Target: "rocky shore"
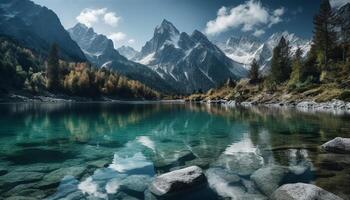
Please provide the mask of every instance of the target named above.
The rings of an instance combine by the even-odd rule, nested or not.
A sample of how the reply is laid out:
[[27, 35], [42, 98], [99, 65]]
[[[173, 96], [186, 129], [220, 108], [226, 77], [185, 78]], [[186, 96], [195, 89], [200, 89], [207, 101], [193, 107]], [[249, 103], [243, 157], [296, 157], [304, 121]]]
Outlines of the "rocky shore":
[[274, 107], [287, 108], [296, 108], [297, 110], [309, 112], [318, 111], [330, 112], [337, 111], [346, 113], [350, 113], [350, 102], [346, 102], [341, 100], [333, 99], [332, 101], [324, 102], [319, 103], [314, 101], [305, 100], [297, 102], [280, 102], [268, 103], [264, 103], [253, 101], [247, 101], [239, 102], [232, 100], [216, 100], [200, 101], [200, 103], [212, 104], [216, 104], [230, 107], [241, 106], [245, 107], [258, 106]]

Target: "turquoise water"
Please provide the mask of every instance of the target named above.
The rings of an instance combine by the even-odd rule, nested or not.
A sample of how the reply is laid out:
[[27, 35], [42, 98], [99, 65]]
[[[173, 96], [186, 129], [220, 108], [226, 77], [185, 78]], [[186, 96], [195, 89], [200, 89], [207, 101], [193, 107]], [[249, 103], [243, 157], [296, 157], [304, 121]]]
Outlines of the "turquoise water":
[[[197, 165], [206, 171], [209, 184], [198, 191], [187, 192], [186, 199], [220, 199], [224, 198], [243, 199], [264, 199], [266, 195], [250, 178], [251, 173], [264, 166], [279, 165], [293, 167], [308, 166], [310, 170], [301, 177], [293, 177], [291, 181], [311, 182], [346, 199], [350, 198], [350, 158], [346, 155], [334, 155], [321, 152], [318, 146], [337, 136], [350, 137], [350, 116], [324, 113], [303, 113], [299, 111], [261, 108], [228, 108], [219, 106], [173, 103], [135, 103], [131, 104], [109, 103], [24, 104], [0, 104], [0, 198], [36, 199], [143, 199], [148, 196], [147, 186], [154, 176], [187, 166]], [[219, 169], [236, 175], [241, 179], [233, 184], [217, 177], [212, 169]]]

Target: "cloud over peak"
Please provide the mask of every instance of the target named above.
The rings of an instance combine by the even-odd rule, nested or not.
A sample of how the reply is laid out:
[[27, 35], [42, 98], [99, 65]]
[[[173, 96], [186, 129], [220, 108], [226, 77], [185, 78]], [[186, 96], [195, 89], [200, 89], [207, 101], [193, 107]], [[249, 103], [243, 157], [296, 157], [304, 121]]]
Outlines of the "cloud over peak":
[[83, 9], [80, 14], [76, 17], [77, 21], [81, 23], [87, 25], [85, 26], [91, 27], [92, 25], [97, 23], [101, 21], [99, 20], [103, 20], [104, 23], [111, 26], [116, 27], [118, 24], [121, 18], [122, 17], [117, 16], [115, 12], [107, 12], [107, 8], [95, 9], [85, 8], [87, 9]]
[[279, 23], [283, 21], [282, 17], [286, 10], [282, 7], [272, 11], [262, 5], [260, 1], [253, 0], [249, 0], [244, 3], [232, 8], [228, 8], [224, 6], [218, 10], [216, 19], [209, 21], [206, 26], [205, 32], [209, 35], [213, 35], [221, 33], [226, 31], [232, 28], [240, 28], [243, 32], [254, 31], [253, 35], [260, 36], [266, 32], [262, 29], [267, 26], [270, 27], [275, 24]]

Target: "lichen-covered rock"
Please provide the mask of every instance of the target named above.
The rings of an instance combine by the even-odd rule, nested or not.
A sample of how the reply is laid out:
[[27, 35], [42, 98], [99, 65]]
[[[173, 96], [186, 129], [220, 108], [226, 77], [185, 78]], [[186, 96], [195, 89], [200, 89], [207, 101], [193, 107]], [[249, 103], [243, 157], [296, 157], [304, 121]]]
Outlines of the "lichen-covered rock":
[[273, 193], [272, 198], [274, 200], [341, 200], [343, 199], [321, 188], [311, 184], [300, 183], [296, 183], [294, 184], [286, 184], [280, 187]]
[[155, 178], [153, 182], [151, 184], [149, 188], [152, 194], [163, 197], [169, 195], [173, 195], [177, 193], [180, 193], [187, 190], [190, 190], [205, 183], [207, 181], [202, 169], [197, 166], [193, 166], [182, 169], [163, 174]]
[[336, 137], [336, 138], [332, 140], [327, 142], [321, 146], [324, 150], [328, 152], [339, 153], [350, 153], [350, 138], [346, 138]]

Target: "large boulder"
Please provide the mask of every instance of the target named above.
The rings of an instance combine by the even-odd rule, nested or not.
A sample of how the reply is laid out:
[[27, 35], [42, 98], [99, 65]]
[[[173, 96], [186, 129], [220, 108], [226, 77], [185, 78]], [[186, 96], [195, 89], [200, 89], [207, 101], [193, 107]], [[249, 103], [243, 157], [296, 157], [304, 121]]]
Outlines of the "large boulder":
[[280, 187], [273, 193], [272, 198], [274, 200], [341, 200], [343, 199], [321, 188], [311, 184], [300, 183], [296, 183], [294, 184], [286, 184]]
[[155, 178], [151, 184], [149, 189], [154, 196], [162, 197], [170, 195], [174, 195], [178, 193], [181, 193], [187, 190], [190, 190], [202, 185], [207, 182], [207, 180], [201, 168], [197, 166], [193, 166], [178, 170], [167, 173], [161, 175]]
[[321, 146], [324, 150], [328, 152], [339, 153], [350, 153], [350, 138], [346, 138], [336, 137], [336, 138], [332, 140], [327, 142]]
[[250, 178], [254, 181], [255, 185], [266, 195], [269, 196], [280, 186], [287, 183], [304, 182], [308, 182], [312, 179], [311, 174], [311, 170], [309, 165], [292, 166], [292, 167], [283, 166], [275, 165], [271, 165], [262, 168], [256, 171], [252, 174]]

